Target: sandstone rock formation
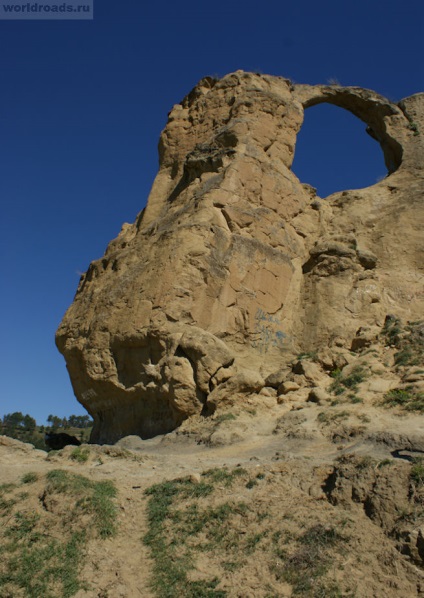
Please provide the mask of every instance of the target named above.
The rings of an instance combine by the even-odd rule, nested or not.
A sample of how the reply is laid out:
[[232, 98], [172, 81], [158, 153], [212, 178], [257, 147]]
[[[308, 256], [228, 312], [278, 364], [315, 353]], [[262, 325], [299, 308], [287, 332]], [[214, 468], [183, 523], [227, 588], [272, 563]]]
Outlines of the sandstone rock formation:
[[[65, 357], [76, 396], [95, 420], [92, 442], [112, 442], [129, 433], [145, 438], [173, 430], [191, 415], [212, 413], [222, 401], [241, 399], [266, 387], [284, 384], [287, 365], [297, 353], [326, 350], [323, 359], [331, 366], [343, 351], [347, 353], [380, 331], [389, 313], [408, 321], [417, 320], [424, 312], [423, 269], [423, 166], [424, 94], [413, 95], [396, 105], [376, 93], [356, 87], [294, 85], [286, 79], [237, 71], [219, 80], [205, 77], [171, 113], [160, 140], [160, 167], [146, 206], [133, 225], [125, 224], [117, 238], [110, 243], [103, 258], [92, 263], [80, 282], [77, 293], [57, 332], [57, 346]], [[346, 109], [366, 123], [368, 132], [381, 144], [389, 176], [369, 188], [338, 192], [323, 200], [291, 171], [297, 133], [302, 125], [304, 109], [324, 101]]]

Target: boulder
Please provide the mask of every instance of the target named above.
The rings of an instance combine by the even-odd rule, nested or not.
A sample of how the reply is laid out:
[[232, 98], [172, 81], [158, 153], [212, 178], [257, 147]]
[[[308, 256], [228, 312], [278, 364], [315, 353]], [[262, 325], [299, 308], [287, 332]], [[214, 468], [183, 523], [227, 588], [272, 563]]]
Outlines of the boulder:
[[310, 390], [308, 397], [308, 401], [311, 402], [319, 404], [317, 405], [322, 405], [326, 403], [330, 400], [330, 396], [323, 388], [317, 387], [315, 387]]

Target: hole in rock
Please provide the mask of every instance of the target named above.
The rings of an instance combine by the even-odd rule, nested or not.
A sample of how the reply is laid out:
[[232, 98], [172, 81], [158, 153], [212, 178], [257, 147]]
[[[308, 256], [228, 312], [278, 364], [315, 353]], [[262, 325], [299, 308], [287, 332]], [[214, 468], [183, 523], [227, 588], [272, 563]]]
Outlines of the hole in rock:
[[292, 170], [302, 183], [308, 183], [317, 189], [318, 196], [325, 197], [337, 191], [361, 188], [373, 185], [387, 175], [383, 152], [378, 142], [366, 133], [366, 124], [347, 110], [334, 105], [322, 103], [305, 109], [304, 123], [298, 134]]

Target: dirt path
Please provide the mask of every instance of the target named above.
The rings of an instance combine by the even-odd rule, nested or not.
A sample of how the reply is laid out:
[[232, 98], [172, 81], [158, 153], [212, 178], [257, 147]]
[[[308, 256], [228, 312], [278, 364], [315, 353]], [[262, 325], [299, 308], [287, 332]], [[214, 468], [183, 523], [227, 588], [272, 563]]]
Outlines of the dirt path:
[[[322, 410], [319, 405], [310, 405], [305, 409], [288, 411], [284, 406], [269, 410], [257, 417], [241, 413], [233, 420], [218, 422], [194, 422], [174, 433], [144, 441], [137, 437], [124, 438], [114, 447], [87, 446], [91, 455], [85, 463], [72, 460], [73, 447], [67, 447], [55, 456], [0, 437], [0, 468], [2, 483], [19, 482], [24, 474], [33, 472], [43, 476], [52, 469], [62, 469], [83, 475], [93, 480], [113, 480], [118, 489], [119, 532], [115, 538], [88, 544], [81, 576], [91, 589], [78, 591], [77, 598], [111, 598], [154, 597], [149, 588], [153, 567], [149, 551], [142, 541], [147, 531], [146, 511], [147, 499], [144, 492], [149, 486], [167, 480], [199, 474], [209, 469], [226, 467], [231, 468], [240, 465], [253, 474], [257, 471], [271, 471], [277, 467], [302, 469], [302, 460], [308, 471], [326, 471], [339, 456], [353, 454], [371, 457], [379, 462], [397, 456], [420, 454], [424, 449], [424, 417], [400, 416], [393, 413], [367, 409], [366, 421], [359, 407], [354, 406], [346, 416], [346, 409], [333, 410], [330, 420], [319, 416]], [[322, 492], [319, 479], [314, 490], [312, 480], [304, 487], [306, 504], [312, 500], [310, 508], [323, 510]], [[386, 596], [400, 596], [411, 585], [401, 585]], [[275, 486], [275, 502], [282, 504]], [[286, 498], [294, 506], [299, 498]], [[267, 493], [256, 500], [267, 502]], [[392, 574], [389, 565], [387, 575], [391, 584]], [[393, 462], [406, 463], [401, 458]], [[229, 592], [229, 596], [243, 595]], [[371, 525], [368, 520], [362, 526]]]

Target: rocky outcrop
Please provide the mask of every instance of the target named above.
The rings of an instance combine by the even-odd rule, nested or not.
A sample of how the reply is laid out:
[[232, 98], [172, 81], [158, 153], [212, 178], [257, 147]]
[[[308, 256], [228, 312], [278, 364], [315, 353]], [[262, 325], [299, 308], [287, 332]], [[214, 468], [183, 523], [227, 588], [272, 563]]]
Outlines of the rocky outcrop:
[[[293, 85], [286, 79], [237, 71], [219, 80], [205, 77], [171, 113], [159, 143], [160, 167], [146, 206], [133, 225], [125, 224], [117, 238], [110, 243], [103, 258], [92, 263], [81, 279], [75, 299], [57, 331], [57, 345], [65, 357], [76, 396], [94, 418], [93, 442], [111, 442], [131, 433], [144, 438], [170, 431], [191, 415], [212, 413], [224, 401], [258, 391], [280, 374], [294, 355], [328, 347], [328, 351], [350, 349], [360, 327], [381, 328], [389, 312], [405, 320], [416, 320], [423, 312], [424, 295], [422, 290], [423, 168], [424, 93], [411, 96], [396, 105], [373, 92], [356, 87]], [[368, 132], [380, 143], [390, 175], [372, 187], [336, 193], [321, 201], [309, 185], [302, 184], [291, 170], [297, 134], [302, 124], [305, 107], [327, 101], [350, 111], [366, 123]]]

